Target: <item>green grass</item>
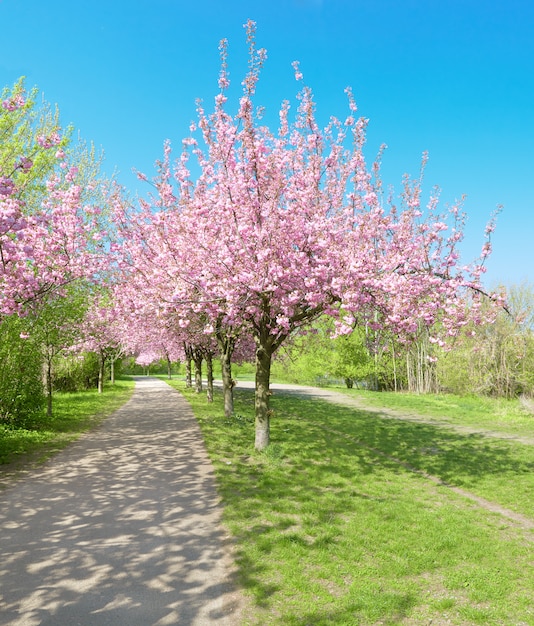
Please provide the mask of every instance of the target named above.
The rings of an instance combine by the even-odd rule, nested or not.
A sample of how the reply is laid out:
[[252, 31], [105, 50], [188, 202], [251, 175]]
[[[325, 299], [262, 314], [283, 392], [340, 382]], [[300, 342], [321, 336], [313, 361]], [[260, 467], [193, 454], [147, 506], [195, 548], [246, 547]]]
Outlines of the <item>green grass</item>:
[[134, 389], [134, 382], [129, 380], [117, 380], [115, 385], [107, 385], [101, 395], [95, 389], [77, 393], [54, 393], [53, 415], [50, 419], [44, 414], [34, 429], [16, 429], [0, 425], [0, 477], [32, 464], [41, 462], [96, 425], [105, 417], [109, 415], [129, 398]]
[[411, 469], [432, 474], [501, 505], [533, 518], [534, 466], [532, 447], [460, 434], [430, 425], [382, 419], [375, 414], [314, 400], [306, 400], [277, 392], [272, 399], [273, 416], [270, 448], [260, 454], [253, 450], [253, 397], [250, 391], [236, 389], [236, 415], [224, 419], [219, 392], [211, 406], [200, 396], [183, 389], [181, 382], [173, 381], [191, 403], [199, 421], [215, 468], [227, 526], [234, 537], [241, 582], [253, 604], [243, 624], [291, 626], [433, 624], [534, 625], [534, 610], [531, 599], [534, 577], [532, 558], [532, 533], [499, 514], [492, 513]]
[[510, 434], [534, 437], [534, 415], [524, 408], [518, 399], [493, 398], [477, 396], [460, 396], [445, 394], [429, 394], [421, 395], [405, 393], [385, 392], [376, 392], [354, 389], [343, 389], [339, 388], [335, 390], [358, 398], [368, 406], [380, 408], [384, 407], [394, 409], [399, 411], [431, 417], [448, 423], [483, 428]]

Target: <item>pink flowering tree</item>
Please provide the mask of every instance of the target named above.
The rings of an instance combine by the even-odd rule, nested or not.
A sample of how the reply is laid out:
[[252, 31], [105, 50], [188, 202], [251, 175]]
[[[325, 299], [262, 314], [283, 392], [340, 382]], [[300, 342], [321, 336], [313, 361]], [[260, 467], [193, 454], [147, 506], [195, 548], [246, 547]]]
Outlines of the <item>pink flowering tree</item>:
[[99, 367], [98, 378], [98, 392], [103, 393], [106, 363], [110, 362], [111, 372], [111, 379], [114, 383], [114, 365], [117, 359], [124, 355], [126, 351], [123, 342], [124, 331], [122, 321], [118, 315], [107, 290], [102, 290], [98, 293], [94, 293], [92, 297], [83, 321], [79, 328], [79, 341], [76, 347], [78, 352], [92, 352], [97, 355]]
[[119, 193], [113, 206], [120, 242], [113, 247], [119, 258], [122, 277], [117, 286], [117, 297], [129, 317], [135, 311], [135, 318], [140, 327], [165, 327], [165, 333], [172, 336], [182, 344], [188, 386], [192, 386], [191, 363], [195, 364], [195, 388], [199, 394], [202, 390], [202, 362], [206, 362], [208, 377], [208, 399], [212, 399], [212, 358], [217, 354], [221, 364], [225, 416], [233, 414], [233, 400], [232, 357], [236, 349], [242, 359], [242, 352], [250, 347], [249, 332], [241, 321], [229, 320], [221, 306], [218, 298], [200, 290], [196, 277], [210, 261], [212, 252], [198, 246], [194, 233], [189, 232], [181, 207], [173, 194], [170, 155], [170, 145], [166, 143], [164, 160], [159, 163], [160, 175], [154, 182], [159, 194], [148, 201], [141, 200], [140, 211], [135, 212], [125, 205], [123, 195]]
[[66, 150], [68, 131], [64, 136], [57, 122], [57, 113], [44, 112], [37, 119], [31, 100], [26, 98], [23, 84], [19, 82], [11, 91], [5, 89], [0, 107], [0, 133], [4, 142], [0, 151], [0, 315], [24, 314], [28, 303], [46, 296], [79, 278], [92, 278], [104, 269], [105, 256], [102, 241], [106, 234], [102, 232], [100, 215], [103, 208], [87, 204], [87, 198], [95, 196], [94, 182], [87, 182], [78, 165], [73, 163]]
[[[236, 111], [231, 114], [227, 94], [229, 83], [226, 62], [226, 42], [221, 43], [222, 64], [214, 110], [209, 114], [199, 102], [198, 119], [180, 157], [171, 171], [169, 145], [155, 182], [158, 194], [143, 217], [151, 233], [160, 232], [160, 271], [174, 274], [175, 286], [167, 295], [167, 302], [175, 302], [184, 319], [197, 313], [226, 329], [247, 328], [254, 338], [256, 366], [256, 448], [262, 451], [269, 443], [270, 422], [269, 389], [272, 356], [290, 336], [325, 313], [336, 317], [338, 333], [348, 332], [362, 320], [376, 328], [387, 328], [407, 338], [421, 322], [431, 328], [437, 321], [449, 336], [466, 323], [465, 290], [481, 294], [480, 278], [489, 248], [486, 244], [480, 260], [468, 267], [459, 265], [458, 245], [462, 238], [463, 216], [459, 205], [454, 205], [444, 215], [438, 214], [436, 193], [425, 204], [422, 199], [422, 179], [406, 180], [399, 200], [384, 197], [377, 161], [368, 168], [364, 154], [366, 119], [356, 117], [357, 108], [351, 93], [347, 89], [348, 113], [344, 119], [332, 118], [324, 129], [317, 124], [312, 91], [304, 85], [299, 93], [296, 113], [290, 121], [290, 103], [284, 101], [279, 113], [280, 125], [275, 131], [266, 126], [255, 103], [255, 91], [266, 53], [255, 48], [254, 23], [247, 23], [250, 52], [249, 69]], [[198, 178], [192, 175], [188, 164], [192, 154], [197, 160]], [[296, 80], [303, 81], [298, 65], [294, 64]]]

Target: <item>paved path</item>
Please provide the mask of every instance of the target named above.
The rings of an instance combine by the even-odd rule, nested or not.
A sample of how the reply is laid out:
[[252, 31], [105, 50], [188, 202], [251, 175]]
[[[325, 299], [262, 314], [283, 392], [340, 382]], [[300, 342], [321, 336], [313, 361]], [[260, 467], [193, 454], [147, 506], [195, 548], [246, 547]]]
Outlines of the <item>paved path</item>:
[[97, 428], [54, 457], [47, 464], [0, 493], [0, 626], [167, 626], [237, 626], [243, 601], [234, 584], [234, 571], [227, 540], [220, 524], [220, 509], [212, 471], [196, 421], [182, 396], [158, 379], [138, 378], [133, 398]]

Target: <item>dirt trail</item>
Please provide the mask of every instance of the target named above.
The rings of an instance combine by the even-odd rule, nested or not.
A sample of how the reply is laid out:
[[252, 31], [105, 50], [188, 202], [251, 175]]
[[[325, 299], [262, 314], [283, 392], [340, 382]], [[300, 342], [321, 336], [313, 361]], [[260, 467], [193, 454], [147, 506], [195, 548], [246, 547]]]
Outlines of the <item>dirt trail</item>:
[[[349, 396], [331, 389], [275, 383], [270, 386], [273, 392], [277, 391], [308, 398], [314, 398], [375, 413], [384, 419], [401, 420], [427, 424], [450, 430], [467, 435], [474, 434], [486, 437], [517, 442], [527, 445], [534, 445], [534, 438], [517, 436], [490, 430], [452, 424], [413, 413], [407, 413], [391, 409], [372, 407], [365, 404], [361, 399]], [[435, 484], [446, 487], [455, 493], [475, 503], [482, 508], [488, 511], [499, 514], [514, 523], [514, 525], [526, 531], [534, 531], [534, 521], [526, 516], [508, 509], [459, 487], [447, 483], [440, 478], [429, 474], [411, 466], [407, 463], [373, 448], [374, 452], [386, 457], [413, 472], [423, 476]], [[357, 445], [363, 445], [356, 439], [347, 435], [324, 426], [324, 428], [339, 436], [351, 439]], [[245, 388], [254, 388], [254, 383], [240, 381], [237, 386]], [[534, 541], [534, 534], [528, 538]]]
[[[534, 437], [521, 436], [492, 430], [455, 424], [415, 413], [381, 407], [367, 405], [362, 399], [352, 396], [348, 396], [340, 392], [331, 389], [281, 384], [272, 384], [271, 389], [308, 397], [323, 399], [341, 405], [354, 407], [369, 412], [377, 413], [382, 418], [408, 421], [427, 424], [455, 431], [464, 434], [473, 434], [496, 439], [513, 441], [527, 445], [534, 445]], [[239, 386], [249, 386], [249, 383], [243, 383], [239, 382]]]

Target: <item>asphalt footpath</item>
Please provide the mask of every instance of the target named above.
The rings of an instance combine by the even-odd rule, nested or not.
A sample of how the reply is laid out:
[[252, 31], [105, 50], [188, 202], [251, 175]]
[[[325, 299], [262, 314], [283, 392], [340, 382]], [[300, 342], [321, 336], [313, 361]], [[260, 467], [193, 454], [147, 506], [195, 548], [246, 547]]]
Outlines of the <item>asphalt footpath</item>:
[[236, 626], [241, 622], [243, 599], [237, 588], [229, 541], [221, 525], [221, 506], [216, 492], [213, 469], [206, 453], [197, 422], [183, 396], [158, 379], [138, 377], [133, 397], [100, 426], [0, 493], [0, 625], [5, 626], [176, 626]]

